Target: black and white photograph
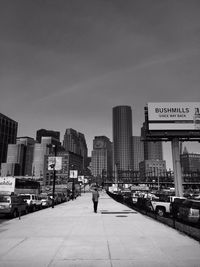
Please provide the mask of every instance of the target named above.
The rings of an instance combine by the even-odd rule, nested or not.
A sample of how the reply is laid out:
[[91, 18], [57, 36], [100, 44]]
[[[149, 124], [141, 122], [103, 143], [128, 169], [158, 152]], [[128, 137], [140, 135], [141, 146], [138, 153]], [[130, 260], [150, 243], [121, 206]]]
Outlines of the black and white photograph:
[[172, 267], [200, 267], [200, 0], [0, 0], [0, 267]]

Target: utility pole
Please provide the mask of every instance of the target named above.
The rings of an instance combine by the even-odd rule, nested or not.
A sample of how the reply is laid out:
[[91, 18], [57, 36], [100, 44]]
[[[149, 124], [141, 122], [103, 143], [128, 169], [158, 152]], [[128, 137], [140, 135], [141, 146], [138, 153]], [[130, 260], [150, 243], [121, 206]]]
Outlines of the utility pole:
[[[55, 166], [56, 168], [56, 161], [55, 163], [53, 173], [53, 193], [52, 191], [53, 195], [52, 208], [54, 208], [55, 200], [55, 187], [56, 175], [56, 171]], [[54, 154], [56, 160], [57, 152], [57, 147], [58, 146], [54, 145]]]

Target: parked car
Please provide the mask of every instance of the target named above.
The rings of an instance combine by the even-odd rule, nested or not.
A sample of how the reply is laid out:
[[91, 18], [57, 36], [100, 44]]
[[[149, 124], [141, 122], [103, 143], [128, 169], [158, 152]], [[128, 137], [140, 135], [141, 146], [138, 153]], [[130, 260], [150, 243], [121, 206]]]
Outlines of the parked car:
[[0, 214], [2, 214], [6, 216], [12, 217], [14, 218], [23, 214], [27, 214], [28, 212], [28, 206], [26, 202], [20, 196], [12, 195], [0, 195]]
[[47, 193], [42, 193], [40, 194], [41, 204], [42, 208], [46, 208], [52, 206], [52, 199], [49, 197]]
[[200, 223], [200, 201], [189, 199], [185, 199], [187, 200], [183, 201], [178, 210], [178, 218], [186, 222], [196, 223]]
[[175, 199], [182, 199], [186, 200], [185, 199], [184, 197], [170, 196], [166, 196], [168, 197], [162, 197], [158, 199], [160, 200], [152, 200], [151, 202], [154, 212], [158, 215], [162, 217], [168, 215], [170, 215], [172, 207], [171, 209], [171, 203], [173, 203]]
[[196, 200], [200, 200], [200, 193], [196, 193], [198, 194], [195, 194], [191, 197]]
[[72, 191], [69, 189], [67, 189], [67, 191], [66, 196], [68, 202], [72, 197]]
[[[54, 194], [54, 205], [60, 204], [62, 202], [61, 195], [56, 192]], [[53, 196], [52, 192], [50, 193], [48, 193], [48, 195], [51, 199], [52, 200], [53, 200]]]
[[74, 191], [72, 190], [71, 189], [69, 195], [70, 193], [70, 199], [75, 199], [80, 195], [80, 191], [78, 191], [75, 187]]
[[31, 194], [20, 194], [21, 197], [27, 202], [29, 209], [29, 211], [33, 212], [37, 210], [40, 210], [42, 208], [42, 204], [41, 199], [39, 195]]
[[57, 200], [57, 204], [61, 204], [63, 201], [62, 202], [63, 197], [62, 193], [58, 192], [56, 192], [55, 195]]
[[61, 195], [61, 199], [62, 203], [67, 201], [67, 193], [63, 193], [62, 191]]
[[152, 211], [153, 210], [151, 202], [151, 200], [147, 198], [141, 197], [140, 196], [137, 200], [136, 206], [140, 209], [148, 211]]
[[139, 197], [139, 193], [137, 192], [133, 192], [132, 195], [132, 200], [133, 204], [137, 203], [137, 201]]
[[187, 198], [183, 197], [181, 198], [174, 198], [173, 202], [170, 203], [170, 213], [173, 218], [178, 218], [179, 208], [181, 205], [186, 199]]

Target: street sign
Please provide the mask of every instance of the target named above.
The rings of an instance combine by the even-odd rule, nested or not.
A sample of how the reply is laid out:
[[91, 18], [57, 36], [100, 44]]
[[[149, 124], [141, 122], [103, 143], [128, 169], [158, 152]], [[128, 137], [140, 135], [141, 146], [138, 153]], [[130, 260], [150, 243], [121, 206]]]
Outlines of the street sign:
[[78, 176], [78, 180], [79, 182], [83, 182], [84, 184], [84, 176]]
[[62, 168], [62, 157], [57, 157], [53, 156], [55, 157], [48, 157], [48, 170], [61, 170]]
[[78, 178], [78, 171], [76, 170], [70, 170], [70, 178], [74, 178], [72, 179]]

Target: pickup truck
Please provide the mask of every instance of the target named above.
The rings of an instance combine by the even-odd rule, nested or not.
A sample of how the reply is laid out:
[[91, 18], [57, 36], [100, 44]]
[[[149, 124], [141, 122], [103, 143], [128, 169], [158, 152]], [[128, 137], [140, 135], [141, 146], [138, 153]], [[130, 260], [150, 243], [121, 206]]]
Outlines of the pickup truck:
[[171, 203], [175, 201], [173, 200], [178, 198], [181, 199], [187, 199], [183, 197], [173, 196], [168, 196], [166, 200], [167, 201], [153, 200], [151, 202], [152, 208], [155, 213], [156, 211], [156, 214], [162, 217], [166, 215], [166, 214], [170, 214], [171, 212]]

